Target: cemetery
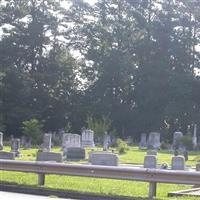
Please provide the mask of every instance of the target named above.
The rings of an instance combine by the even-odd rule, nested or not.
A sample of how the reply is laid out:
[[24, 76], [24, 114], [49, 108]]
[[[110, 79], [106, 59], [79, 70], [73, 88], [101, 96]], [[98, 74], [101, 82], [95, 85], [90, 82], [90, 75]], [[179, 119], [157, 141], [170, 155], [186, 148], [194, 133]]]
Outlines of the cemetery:
[[200, 199], [200, 0], [0, 0], [0, 199], [4, 191], [20, 193], [31, 191], [36, 194], [40, 191], [46, 195], [60, 197], [62, 192], [66, 199], [79, 200], [143, 200], [152, 199], [163, 200], [174, 199], [193, 200]]

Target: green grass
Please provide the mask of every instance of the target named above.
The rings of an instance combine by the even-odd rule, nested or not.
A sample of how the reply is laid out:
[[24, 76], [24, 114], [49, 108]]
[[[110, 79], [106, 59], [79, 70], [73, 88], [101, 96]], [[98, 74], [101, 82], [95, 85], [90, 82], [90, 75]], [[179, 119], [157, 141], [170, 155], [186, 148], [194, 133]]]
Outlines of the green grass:
[[[46, 178], [45, 186], [37, 186], [37, 174], [32, 174], [17, 172], [10, 172], [0, 171], [0, 182], [31, 186], [32, 187], [43, 187], [52, 189], [67, 190], [85, 192], [106, 195], [122, 196], [135, 197], [142, 197], [144, 198], [148, 196], [148, 183], [146, 183], [131, 181], [103, 179], [92, 178], [78, 177], [67, 176], [51, 175], [47, 175]], [[165, 200], [166, 199], [189, 199], [187, 200], [198, 199], [196, 198], [187, 197], [183, 198], [179, 197], [177, 198], [167, 197], [168, 192], [169, 192], [191, 188], [191, 186], [180, 185], [174, 184], [158, 184], [157, 193], [157, 199]], [[144, 150], [140, 150], [136, 147], [130, 147], [127, 153], [119, 156], [120, 160], [120, 163], [127, 164], [134, 164], [132, 163], [142, 164], [146, 152]], [[34, 161], [36, 155], [37, 149], [33, 149], [29, 150], [21, 150], [22, 156], [17, 160], [23, 160]], [[163, 151], [158, 153], [158, 162], [161, 163], [166, 162], [170, 164], [172, 155], [168, 153]], [[195, 159], [199, 152], [192, 152], [186, 165], [190, 165], [194, 166], [196, 162]], [[61, 148], [54, 148], [53, 151], [55, 152], [59, 152]], [[9, 151], [11, 149], [6, 146], [5, 150]], [[87, 154], [91, 150], [87, 149]], [[81, 161], [81, 163], [88, 162], [86, 161]]]

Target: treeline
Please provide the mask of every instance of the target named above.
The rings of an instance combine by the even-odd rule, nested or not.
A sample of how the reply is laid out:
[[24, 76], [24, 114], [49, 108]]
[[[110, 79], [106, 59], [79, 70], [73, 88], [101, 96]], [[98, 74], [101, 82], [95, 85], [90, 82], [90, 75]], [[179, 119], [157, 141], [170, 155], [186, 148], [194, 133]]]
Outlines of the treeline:
[[200, 125], [200, 82], [197, 72], [200, 67], [200, 5], [198, 0], [99, 0], [94, 6], [81, 0], [1, 0], [0, 5], [0, 102], [0, 129], [8, 134], [20, 135], [23, 121], [36, 118], [42, 123], [45, 131], [55, 131], [70, 123], [71, 131], [79, 131], [85, 124], [88, 114], [96, 119], [109, 118], [112, 122], [112, 128], [117, 130], [120, 136], [131, 135], [137, 138], [142, 132], [161, 131], [164, 137], [169, 137], [174, 130], [181, 130], [185, 132], [196, 123]]

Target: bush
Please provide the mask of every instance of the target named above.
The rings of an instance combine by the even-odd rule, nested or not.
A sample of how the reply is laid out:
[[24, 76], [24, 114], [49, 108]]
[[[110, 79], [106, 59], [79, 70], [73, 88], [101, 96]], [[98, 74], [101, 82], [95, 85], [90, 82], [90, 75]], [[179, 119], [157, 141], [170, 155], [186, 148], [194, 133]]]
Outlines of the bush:
[[31, 139], [32, 143], [33, 144], [37, 144], [37, 145], [41, 143], [42, 141], [42, 127], [43, 127], [39, 122], [37, 119], [33, 119], [29, 120], [22, 122], [23, 126], [22, 127], [22, 131], [24, 135]]
[[166, 141], [163, 141], [161, 144], [160, 148], [164, 150], [169, 149], [170, 148], [170, 144]]
[[121, 154], [126, 153], [127, 149], [128, 151], [128, 146], [126, 142], [120, 139], [118, 139], [117, 142], [117, 149], [120, 155]]
[[180, 139], [181, 145], [185, 147], [187, 150], [191, 150], [193, 148], [192, 137], [190, 135], [186, 135], [184, 136]]

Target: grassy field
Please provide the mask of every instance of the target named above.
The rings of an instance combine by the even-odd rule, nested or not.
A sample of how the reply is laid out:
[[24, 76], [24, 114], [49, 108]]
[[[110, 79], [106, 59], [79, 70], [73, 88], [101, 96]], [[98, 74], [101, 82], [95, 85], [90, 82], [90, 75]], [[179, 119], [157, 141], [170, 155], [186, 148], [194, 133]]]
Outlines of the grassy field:
[[[55, 175], [47, 175], [46, 178], [46, 182], [44, 187], [47, 188], [64, 190], [68, 190], [86, 192], [98, 194], [123, 196], [134, 197], [147, 197], [148, 193], [148, 183], [137, 182], [129, 181], [113, 180], [105, 179], [87, 178], [79, 177], [61, 176]], [[4, 172], [0, 171], [0, 182], [7, 183], [11, 183], [30, 186], [35, 187], [40, 187], [42, 186], [37, 186], [37, 175], [17, 172]], [[138, 147], [130, 147], [127, 153], [119, 156], [121, 164], [142, 164], [146, 150], [139, 150]], [[191, 188], [191, 186], [180, 185], [170, 184], [158, 184], [157, 195], [157, 199], [163, 200], [166, 199], [198, 199], [196, 198], [191, 198], [187, 197], [183, 198], [178, 197], [178, 198], [167, 197], [167, 193], [169, 192]], [[33, 149], [29, 150], [21, 150], [22, 157], [16, 159], [25, 160], [34, 161], [36, 155], [37, 149]], [[158, 153], [158, 161], [160, 164], [164, 162], [170, 164], [172, 154], [162, 151]], [[197, 156], [200, 152], [191, 152], [188, 160], [187, 165], [195, 166]], [[55, 152], [59, 152], [61, 148], [54, 148], [53, 151]], [[6, 146], [5, 150], [9, 151], [11, 149]], [[88, 162], [86, 161], [81, 161], [81, 163]], [[87, 153], [91, 150], [87, 149]]]

